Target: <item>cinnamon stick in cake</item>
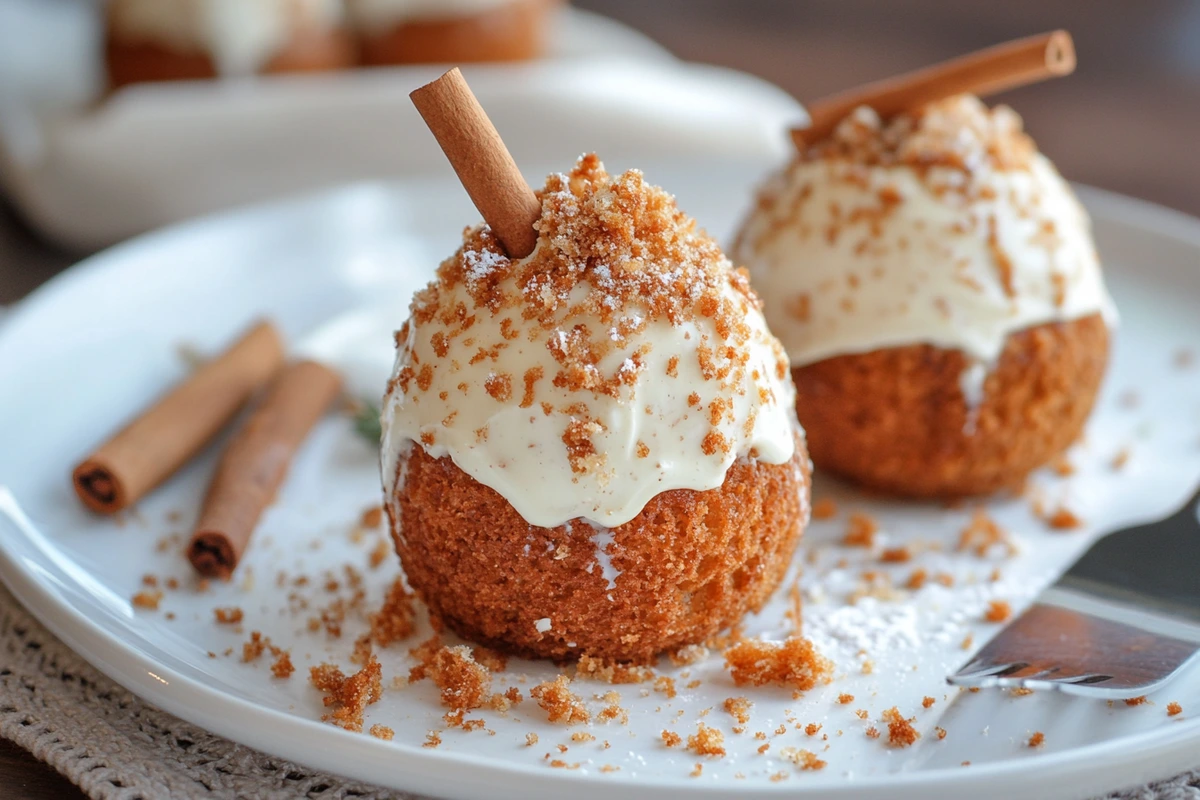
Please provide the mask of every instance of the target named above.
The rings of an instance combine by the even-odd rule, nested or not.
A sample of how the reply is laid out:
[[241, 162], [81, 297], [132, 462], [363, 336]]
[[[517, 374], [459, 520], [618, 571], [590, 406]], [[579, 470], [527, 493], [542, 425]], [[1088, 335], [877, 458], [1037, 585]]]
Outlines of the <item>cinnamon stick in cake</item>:
[[113, 513], [130, 506], [175, 472], [219, 432], [248, 400], [277, 373], [283, 362], [283, 346], [279, 334], [271, 324], [260, 321], [222, 354], [203, 365], [104, 444], [75, 468], [72, 480], [78, 496], [92, 510], [101, 513]]
[[207, 493], [187, 554], [194, 567], [204, 576], [228, 579], [236, 567], [264, 510], [273, 500], [286, 475], [292, 457], [340, 392], [341, 378], [337, 373], [314, 361], [301, 361], [286, 367], [222, 454]]
[[410, 97], [443, 150], [473, 202], [511, 258], [525, 258], [536, 247], [537, 233], [532, 226], [541, 216], [541, 203], [522, 175], [499, 135], [456, 67], [437, 80], [412, 92]]
[[790, 134], [799, 148], [830, 135], [839, 122], [860, 106], [868, 106], [885, 119], [957, 94], [971, 93], [982, 97], [1073, 72], [1076, 62], [1073, 40], [1066, 30], [1058, 30], [1004, 43], [909, 73], [875, 82], [815, 101], [806, 107], [812, 123], [808, 127], [793, 129]]

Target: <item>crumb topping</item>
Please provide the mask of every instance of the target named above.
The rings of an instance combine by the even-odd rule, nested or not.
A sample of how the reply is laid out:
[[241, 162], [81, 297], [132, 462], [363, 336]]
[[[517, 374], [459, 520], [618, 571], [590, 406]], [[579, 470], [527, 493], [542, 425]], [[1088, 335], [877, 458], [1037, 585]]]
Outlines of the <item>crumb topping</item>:
[[535, 699], [540, 707], [547, 712], [549, 721], [570, 725], [589, 722], [591, 716], [579, 696], [570, 691], [571, 680], [565, 675], [560, 674], [552, 681], [546, 681], [539, 684], [530, 691], [530, 695]]
[[798, 691], [807, 691], [822, 683], [831, 682], [833, 663], [818, 653], [810, 640], [799, 637], [791, 637], [779, 643], [745, 639], [724, 652], [726, 664], [736, 685], [758, 685], [775, 684], [790, 687]]

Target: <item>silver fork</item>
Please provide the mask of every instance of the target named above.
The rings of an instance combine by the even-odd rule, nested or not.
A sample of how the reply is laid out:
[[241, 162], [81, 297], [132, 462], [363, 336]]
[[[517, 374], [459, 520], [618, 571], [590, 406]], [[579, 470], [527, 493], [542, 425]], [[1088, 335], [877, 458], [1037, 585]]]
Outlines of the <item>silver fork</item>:
[[1163, 520], [1114, 532], [1098, 540], [1058, 581], [1040, 594], [1033, 605], [995, 636], [955, 674], [947, 678], [950, 684], [967, 687], [1021, 687], [1045, 689], [1116, 699], [1146, 694], [1164, 683], [1200, 650], [1200, 496], [1197, 492], [1180, 511]]

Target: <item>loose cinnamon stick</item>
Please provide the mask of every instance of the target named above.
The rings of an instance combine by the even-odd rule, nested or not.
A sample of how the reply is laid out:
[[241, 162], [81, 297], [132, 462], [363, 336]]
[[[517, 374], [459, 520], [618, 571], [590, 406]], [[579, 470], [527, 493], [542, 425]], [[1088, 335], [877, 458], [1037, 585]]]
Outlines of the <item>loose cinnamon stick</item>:
[[210, 484], [194, 534], [187, 551], [190, 562], [204, 576], [228, 579], [237, 565], [263, 512], [272, 501], [285, 476], [293, 455], [339, 393], [342, 381], [337, 373], [315, 362], [303, 361], [286, 367], [244, 425], [239, 429], [221, 457], [215, 474]]
[[541, 204], [521, 174], [511, 155], [458, 69], [454, 68], [435, 81], [412, 92], [410, 97], [437, 140], [476, 207], [511, 257], [522, 258], [530, 254], [536, 246], [537, 234], [533, 227], [541, 214]]
[[113, 513], [130, 506], [172, 474], [219, 432], [255, 392], [269, 381], [283, 363], [283, 346], [277, 330], [267, 322], [259, 322], [225, 352], [197, 369], [191, 376], [164, 396], [77, 466], [73, 473], [73, 483], [79, 498], [91, 509], [99, 513]]
[[985, 96], [1054, 77], [1067, 75], [1074, 71], [1076, 62], [1073, 40], [1066, 30], [1058, 30], [1001, 44], [902, 75], [872, 83], [818, 100], [806, 107], [812, 123], [808, 127], [793, 129], [791, 134], [797, 147], [803, 147], [829, 135], [841, 120], [859, 106], [870, 106], [884, 119], [957, 94], [968, 93]]

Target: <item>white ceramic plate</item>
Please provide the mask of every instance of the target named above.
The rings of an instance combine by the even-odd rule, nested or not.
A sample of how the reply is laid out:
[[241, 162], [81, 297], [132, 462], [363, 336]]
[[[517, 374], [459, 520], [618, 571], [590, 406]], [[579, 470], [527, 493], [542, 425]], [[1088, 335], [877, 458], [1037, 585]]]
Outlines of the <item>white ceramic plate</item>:
[[[383, 532], [353, 533], [361, 511], [379, 501], [375, 454], [342, 417], [327, 419], [305, 447], [278, 502], [266, 516], [235, 582], [198, 591], [180, 549], [215, 457], [211, 449], [120, 521], [85, 514], [67, 479], [73, 462], [184, 371], [176, 345], [215, 349], [255, 316], [268, 313], [304, 349], [337, 360], [351, 373], [352, 385], [377, 393], [389, 358], [388, 330], [400, 322], [400, 311], [343, 314], [356, 306], [398, 309], [474, 215], [457, 185], [441, 182], [372, 185], [193, 222], [127, 243], [63, 275], [18, 307], [0, 329], [0, 528], [0, 577], [40, 620], [105, 673], [156, 705], [220, 734], [298, 762], [387, 786], [453, 797], [653, 797], [678, 789], [713, 797], [807, 793], [860, 798], [1085, 796], [1195, 767], [1200, 746], [1200, 680], [1194, 670], [1136, 708], [1044, 693], [1024, 697], [951, 691], [942, 678], [966, 656], [961, 641], [995, 630], [979, 621], [987, 599], [1006, 599], [1019, 608], [1101, 529], [1164, 514], [1191, 492], [1200, 474], [1200, 367], [1176, 364], [1177, 351], [1200, 342], [1200, 223], [1165, 210], [1091, 190], [1085, 191], [1122, 318], [1111, 375], [1084, 444], [1071, 453], [1075, 476], [1040, 475], [1035, 482], [1051, 507], [1062, 501], [1089, 523], [1083, 532], [1052, 532], [1032, 515], [1029, 500], [997, 500], [988, 509], [1019, 540], [1022, 555], [996, 563], [953, 552], [969, 510], [875, 501], [820, 480], [815, 494], [838, 499], [840, 516], [813, 524], [802, 548], [805, 629], [839, 667], [834, 683], [794, 700], [786, 690], [734, 688], [717, 654], [692, 667], [661, 667], [680, 687], [673, 700], [642, 686], [574, 683], [594, 711], [603, 691], [619, 690], [630, 721], [569, 729], [550, 724], [530, 700], [505, 715], [483, 710], [488, 731], [447, 731], [438, 749], [422, 748], [427, 731], [446, 727], [431, 683], [391, 688], [410, 663], [405, 645], [381, 653], [387, 690], [366, 721], [395, 729], [391, 743], [322, 723], [321, 696], [306, 682], [307, 667], [328, 659], [344, 666], [364, 620], [351, 613], [341, 640], [306, 630], [307, 618], [331, 598], [320, 587], [322, 571], [357, 565], [366, 576], [367, 608], [376, 606], [398, 569], [391, 558], [375, 570], [364, 566]], [[764, 161], [689, 166], [655, 160], [642, 163], [649, 178], [677, 191], [682, 206], [727, 238]], [[890, 542], [941, 543], [909, 564], [881, 566], [873, 555], [839, 546], [848, 509], [874, 512]], [[954, 587], [930, 584], [893, 602], [844, 600], [862, 569], [888, 570], [899, 583], [917, 566], [954, 575]], [[251, 629], [290, 649], [299, 671], [289, 680], [273, 679], [265, 663], [243, 664], [237, 656]], [[689, 736], [701, 721], [724, 730], [728, 756], [710, 760], [661, 744], [664, 727]], [[923, 738], [909, 749], [891, 749], [864, 733], [892, 705], [916, 719]], [[182, 581], [155, 612], [134, 609], [130, 602], [145, 573]], [[496, 685], [528, 688], [558, 671], [547, 664], [512, 661]], [[746, 626], [750, 634], [785, 635], [785, 590]], [[722, 701], [741, 694], [754, 702], [746, 732], [737, 736]], [[787, 747], [809, 749], [829, 763], [821, 772], [800, 772], [780, 754]], [[247, 616], [242, 631], [213, 623], [217, 606], [239, 606]], [[1131, 457], [1122, 471], [1109, 464], [1127, 446]], [[1035, 730], [1046, 734], [1044, 748], [1024, 744]], [[1166, 702], [1180, 701], [1185, 713], [1169, 719]], [[759, 755], [755, 731], [765, 733], [771, 749]], [[302, 573], [314, 580], [298, 591], [292, 582]], [[795, 726], [823, 725], [813, 738]], [[593, 734], [595, 741], [572, 741], [578, 730]], [[552, 768], [551, 758], [579, 768]]]

